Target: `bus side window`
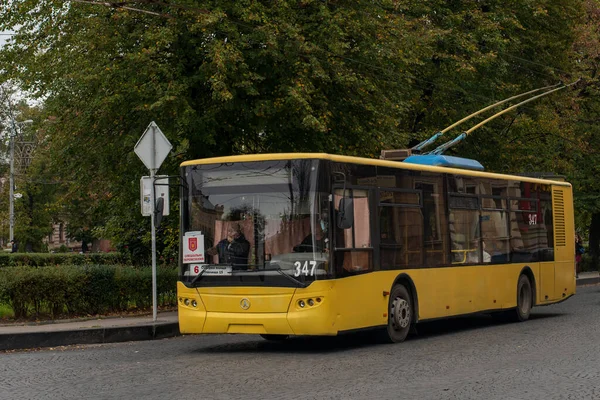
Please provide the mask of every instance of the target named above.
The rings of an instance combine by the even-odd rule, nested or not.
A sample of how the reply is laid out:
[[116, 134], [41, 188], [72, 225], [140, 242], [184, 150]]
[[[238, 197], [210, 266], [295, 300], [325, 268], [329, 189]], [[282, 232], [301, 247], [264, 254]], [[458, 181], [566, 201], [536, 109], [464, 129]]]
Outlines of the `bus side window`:
[[477, 263], [482, 262], [481, 242], [479, 232], [479, 213], [478, 198], [473, 196], [459, 196], [449, 195], [450, 204], [449, 223], [451, 242], [452, 261], [454, 264]]

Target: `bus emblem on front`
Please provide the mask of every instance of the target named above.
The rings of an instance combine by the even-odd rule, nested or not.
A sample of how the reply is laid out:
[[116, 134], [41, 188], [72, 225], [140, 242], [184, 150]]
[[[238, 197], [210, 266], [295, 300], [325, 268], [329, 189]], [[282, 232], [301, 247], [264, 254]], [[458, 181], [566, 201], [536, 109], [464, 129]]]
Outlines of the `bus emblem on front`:
[[249, 309], [251, 305], [250, 301], [246, 298], [243, 298], [240, 303], [240, 307], [244, 310], [248, 310]]
[[197, 238], [195, 237], [193, 237], [188, 239], [188, 243], [190, 251], [194, 251], [197, 250], [198, 246]]

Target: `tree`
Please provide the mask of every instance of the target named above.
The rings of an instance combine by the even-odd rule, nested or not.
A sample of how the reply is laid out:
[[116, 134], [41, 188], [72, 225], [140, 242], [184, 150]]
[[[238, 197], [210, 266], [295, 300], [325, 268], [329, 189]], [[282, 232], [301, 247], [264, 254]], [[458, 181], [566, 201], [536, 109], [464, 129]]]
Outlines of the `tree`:
[[[166, 3], [152, 0], [114, 3], [112, 7], [96, 1], [72, 2], [17, 0], [4, 7], [0, 29], [20, 27], [13, 43], [0, 50], [0, 70], [45, 101], [45, 112], [57, 118], [48, 126], [50, 167], [70, 184], [62, 185], [60, 198], [72, 219], [86, 216], [78, 226], [93, 226], [124, 244], [149, 244], [148, 223], [138, 214], [139, 177], [147, 172], [131, 150], [148, 123], [154, 119], [176, 147], [160, 172], [175, 174], [180, 160], [250, 152], [321, 151], [374, 157], [383, 148], [406, 145], [410, 139], [420, 139], [495, 100], [559, 80], [559, 74], [547, 64], [570, 71], [573, 63], [569, 58], [575, 23], [579, 20], [581, 0], [498, 1], [351, 1], [283, 0], [278, 2], [218, 0], [203, 5], [183, 0]], [[511, 121], [504, 119], [483, 130], [476, 140], [468, 140], [456, 153], [466, 155], [498, 145], [510, 169], [522, 160], [509, 157], [515, 145], [493, 135], [493, 130]], [[559, 96], [549, 108], [527, 108], [509, 130], [517, 138], [569, 98]], [[484, 162], [497, 163], [496, 153], [483, 152]], [[177, 221], [170, 219], [164, 229], [176, 233]], [[530, 54], [536, 54], [536, 64], [522, 64]]]
[[[206, 14], [184, 2], [171, 6], [147, 5], [148, 10], [156, 10], [173, 18], [164, 18], [128, 10], [68, 2], [60, 9], [54, 1], [15, 1], [4, 13], [2, 28], [21, 25], [15, 44], [2, 49], [3, 70], [41, 98], [46, 95], [46, 113], [57, 116], [56, 123], [49, 127], [52, 168], [79, 189], [66, 191], [63, 203], [74, 205], [73, 196], [96, 194], [84, 205], [105, 216], [104, 223], [118, 223], [112, 216], [137, 212], [138, 179], [145, 171], [131, 150], [149, 121], [155, 120], [175, 145], [175, 155], [167, 160], [164, 170], [172, 174], [182, 159], [243, 152], [307, 150], [374, 154], [388, 132], [395, 130], [411, 90], [402, 90], [398, 72], [407, 70], [420, 59], [418, 52], [430, 38], [422, 25], [368, 2], [330, 4], [314, 1], [282, 2], [278, 8], [259, 2], [217, 1]], [[385, 66], [375, 73], [370, 68], [375, 57]], [[133, 225], [140, 226], [146, 222], [138, 217]]]
[[571, 114], [570, 121], [573, 125], [574, 137], [576, 144], [569, 156], [573, 163], [573, 168], [571, 176], [574, 186], [575, 196], [575, 205], [578, 216], [579, 227], [585, 231], [589, 222], [589, 250], [596, 268], [600, 268], [600, 186], [596, 178], [600, 172], [600, 155], [596, 150], [600, 144], [600, 107], [597, 100], [600, 90], [599, 70], [600, 64], [600, 3], [596, 0], [585, 0], [585, 17], [583, 21], [577, 28], [577, 39], [573, 45], [573, 50], [577, 60], [577, 71], [582, 77], [583, 82], [577, 96], [569, 107]]

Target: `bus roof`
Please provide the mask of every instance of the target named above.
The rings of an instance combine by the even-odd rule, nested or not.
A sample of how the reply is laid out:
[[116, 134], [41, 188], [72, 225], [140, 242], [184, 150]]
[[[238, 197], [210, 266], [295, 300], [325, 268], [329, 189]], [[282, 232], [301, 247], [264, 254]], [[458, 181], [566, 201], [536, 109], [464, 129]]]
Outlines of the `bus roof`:
[[525, 177], [518, 175], [512, 175], [462, 169], [453, 168], [442, 166], [435, 166], [407, 163], [397, 161], [393, 161], [350, 156], [336, 155], [325, 153], [270, 153], [266, 154], [260, 154], [240, 155], [208, 158], [186, 161], [180, 164], [181, 167], [197, 165], [224, 163], [284, 160], [301, 159], [319, 159], [345, 163], [369, 165], [396, 168], [408, 170], [443, 173], [450, 173], [478, 177], [484, 177], [502, 179], [545, 184], [551, 184], [559, 186], [571, 186], [570, 183], [556, 180]]

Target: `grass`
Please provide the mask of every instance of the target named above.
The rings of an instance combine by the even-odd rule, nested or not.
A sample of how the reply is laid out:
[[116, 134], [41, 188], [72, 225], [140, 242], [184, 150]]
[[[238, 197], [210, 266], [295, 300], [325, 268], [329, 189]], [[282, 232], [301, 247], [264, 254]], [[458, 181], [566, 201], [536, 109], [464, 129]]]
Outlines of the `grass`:
[[9, 305], [5, 304], [0, 304], [0, 319], [7, 319], [15, 317], [11, 307]]

